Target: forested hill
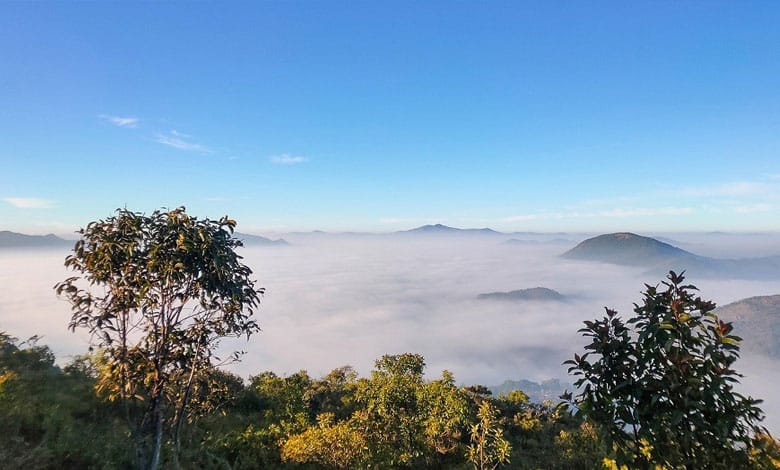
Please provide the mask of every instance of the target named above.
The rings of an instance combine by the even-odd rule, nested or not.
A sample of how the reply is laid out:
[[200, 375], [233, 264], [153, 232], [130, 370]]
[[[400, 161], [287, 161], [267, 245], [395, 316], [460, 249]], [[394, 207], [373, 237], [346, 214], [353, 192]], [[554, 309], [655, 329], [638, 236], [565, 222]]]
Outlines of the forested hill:
[[566, 300], [566, 297], [555, 290], [543, 287], [530, 288], [515, 290], [507, 292], [495, 292], [479, 294], [477, 298], [481, 300], [519, 301], [552, 301], [561, 302]]

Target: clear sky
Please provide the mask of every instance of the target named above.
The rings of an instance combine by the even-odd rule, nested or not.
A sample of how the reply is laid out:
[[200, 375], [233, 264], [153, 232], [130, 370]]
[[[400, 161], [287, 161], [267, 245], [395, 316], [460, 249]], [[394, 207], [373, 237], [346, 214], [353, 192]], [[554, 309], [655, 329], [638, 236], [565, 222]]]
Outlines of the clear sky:
[[196, 216], [233, 216], [244, 231], [332, 230], [389, 231], [430, 223], [524, 231], [571, 231], [780, 230], [780, 2], [655, 1], [651, 2], [367, 2], [291, 1], [238, 3], [0, 2], [0, 230], [67, 233], [122, 206], [141, 211], [184, 205]]

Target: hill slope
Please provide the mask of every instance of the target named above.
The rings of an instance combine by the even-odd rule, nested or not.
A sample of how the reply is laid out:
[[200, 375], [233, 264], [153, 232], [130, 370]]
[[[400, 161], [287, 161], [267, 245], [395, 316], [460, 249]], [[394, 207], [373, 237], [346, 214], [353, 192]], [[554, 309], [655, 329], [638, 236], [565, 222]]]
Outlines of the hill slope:
[[624, 232], [601, 235], [588, 239], [561, 255], [565, 258], [631, 266], [645, 267], [650, 274], [662, 276], [670, 270], [679, 272], [684, 270], [688, 272], [692, 279], [699, 277], [743, 279], [780, 279], [780, 255], [760, 258], [726, 259], [711, 258], [697, 255], [652, 238]]
[[655, 239], [631, 233], [622, 232], [602, 235], [587, 239], [562, 255], [564, 258], [596, 261], [622, 265], [641, 266], [653, 265], [661, 262], [683, 260], [694, 260], [700, 257], [691, 253]]
[[565, 300], [565, 296], [554, 290], [542, 287], [534, 287], [536, 288], [521, 289], [508, 292], [498, 292], [479, 294], [477, 299], [484, 300], [520, 301], [556, 301], [560, 302]]
[[237, 232], [235, 232], [234, 237], [239, 239], [247, 246], [258, 246], [262, 245], [266, 246], [271, 245], [290, 245], [286, 240], [282, 239], [273, 240], [265, 237]]
[[715, 312], [722, 320], [733, 322], [735, 329], [734, 333], [743, 338], [741, 349], [746, 352], [757, 353], [780, 359], [780, 295], [771, 295], [746, 298], [718, 308]]

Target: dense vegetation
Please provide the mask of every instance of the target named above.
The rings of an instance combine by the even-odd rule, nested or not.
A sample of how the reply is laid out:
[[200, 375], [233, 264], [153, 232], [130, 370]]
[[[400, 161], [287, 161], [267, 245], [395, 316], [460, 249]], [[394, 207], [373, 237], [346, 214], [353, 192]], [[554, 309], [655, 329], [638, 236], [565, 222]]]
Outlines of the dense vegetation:
[[[349, 367], [339, 368], [320, 378], [311, 378], [304, 370], [283, 378], [271, 372], [262, 372], [247, 381], [216, 368], [200, 374], [193, 395], [201, 413], [189, 418], [182, 432], [178, 459], [174, 441], [164, 442], [161, 463], [164, 468], [177, 464], [184, 468], [493, 468], [497, 462], [511, 462], [511, 468], [598, 468], [605, 453], [593, 428], [558, 406], [531, 403], [520, 390], [501, 397], [492, 397], [484, 386], [459, 387], [447, 371], [436, 380], [424, 380], [424, 359], [417, 354], [380, 357], [370, 377], [360, 377]], [[137, 458], [132, 426], [127, 423], [124, 407], [109, 399], [99, 384], [107, 372], [105, 358], [98, 353], [79, 357], [59, 368], [51, 351], [34, 340], [22, 342], [5, 334], [0, 335], [0, 427], [0, 463], [9, 468], [136, 468]]]
[[[738, 357], [740, 338], [732, 334], [733, 327], [714, 315], [715, 304], [694, 295], [697, 287], [684, 284], [684, 276], [671, 272], [662, 287], [647, 286], [642, 303], [635, 305], [635, 315], [624, 323], [616, 311], [608, 309], [605, 317], [595, 321], [586, 321], [582, 333], [591, 340], [584, 354], [566, 362], [571, 365], [569, 371], [580, 378], [575, 384], [583, 390], [577, 398], [568, 397], [582, 415], [594, 422], [616, 457], [616, 464], [637, 468], [703, 468], [716, 469], [748, 468], [760, 463], [771, 465], [771, 459], [762, 452], [764, 429], [759, 425], [764, 416], [758, 405], [761, 401], [742, 395], [733, 389], [740, 375], [732, 368]], [[757, 462], [759, 455], [767, 458], [766, 462]]]
[[[597, 424], [576, 416], [563, 407], [530, 402], [520, 390], [495, 398], [482, 386], [458, 387], [453, 376], [445, 372], [436, 380], [423, 380], [424, 360], [416, 354], [380, 357], [370, 377], [360, 377], [349, 367], [338, 368], [321, 378], [311, 378], [304, 370], [284, 378], [267, 371], [245, 380], [216, 368], [199, 376], [194, 394], [200, 413], [190, 418], [182, 430], [178, 459], [174, 441], [165, 441], [160, 463], [164, 467], [242, 469], [265, 468], [493, 468], [503, 462], [508, 469], [597, 469], [616, 460], [616, 448], [609, 448]], [[33, 339], [22, 342], [5, 334], [0, 335], [0, 444], [0, 466], [7, 468], [137, 468], [137, 450], [122, 406], [108, 399], [99, 386], [106, 364], [99, 354], [80, 356], [60, 368], [50, 350]], [[756, 434], [746, 457], [751, 468], [780, 468], [776, 444], [768, 435]]]
[[71, 328], [86, 327], [94, 334], [96, 350], [58, 366], [52, 351], [34, 338], [22, 341], [0, 331], [0, 466], [10, 468], [215, 468], [219, 469], [292, 468], [368, 469], [413, 468], [493, 469], [503, 466], [520, 469], [677, 468], [780, 468], [780, 446], [760, 425], [759, 401], [737, 394], [732, 387], [739, 376], [732, 367], [738, 355], [740, 339], [712, 311], [715, 305], [692, 295], [695, 287], [682, 284], [683, 278], [671, 272], [663, 290], [648, 285], [644, 299], [626, 323], [612, 310], [603, 319], [585, 323], [582, 333], [592, 340], [585, 353], [568, 362], [581, 387], [577, 396], [567, 394], [568, 403], [534, 403], [519, 389], [494, 397], [484, 385], [460, 386], [448, 370], [434, 380], [425, 379], [425, 361], [421, 355], [404, 354], [380, 357], [369, 377], [360, 377], [348, 365], [314, 379], [304, 370], [288, 376], [263, 371], [245, 381], [211, 362], [218, 339], [257, 331], [250, 317], [260, 294], [233, 248], [240, 245], [232, 236], [233, 220], [203, 221], [186, 215], [183, 208], [147, 216], [126, 211], [88, 226], [66, 263], [79, 273], [56, 287], [73, 305]]

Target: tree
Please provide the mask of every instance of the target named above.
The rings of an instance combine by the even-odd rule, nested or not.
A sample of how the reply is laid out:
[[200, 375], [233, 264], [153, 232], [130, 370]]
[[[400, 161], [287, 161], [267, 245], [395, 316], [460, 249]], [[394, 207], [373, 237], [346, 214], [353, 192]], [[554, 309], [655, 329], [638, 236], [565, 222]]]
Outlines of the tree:
[[372, 458], [381, 467], [395, 467], [412, 466], [424, 459], [425, 451], [423, 401], [420, 393], [423, 387], [423, 375], [425, 364], [423, 357], [416, 354], [405, 353], [398, 355], [385, 355], [377, 361], [369, 379], [364, 379], [359, 382], [356, 398], [362, 409], [358, 417], [362, 421], [371, 445]]
[[317, 425], [309, 427], [301, 433], [289, 437], [282, 445], [282, 457], [284, 461], [312, 463], [324, 468], [343, 469], [366, 468], [368, 465], [366, 451], [370, 444], [357, 425], [356, 420], [346, 420], [334, 423], [334, 413], [322, 413], [317, 418]]
[[260, 330], [251, 317], [263, 292], [250, 278], [252, 271], [244, 265], [235, 250], [242, 243], [232, 236], [236, 222], [226, 217], [216, 221], [189, 216], [181, 207], [170, 211], [156, 211], [149, 216], [124, 209], [117, 210], [114, 216], [94, 222], [79, 231], [81, 238], [65, 261], [65, 266], [78, 273], [55, 286], [57, 294], [67, 299], [73, 308], [70, 329], [85, 328], [92, 334], [93, 344], [100, 348], [107, 364], [101, 379], [101, 386], [109, 397], [127, 402], [131, 399], [143, 400], [145, 411], [139, 421], [140, 436], [152, 437], [141, 445], [151, 450], [140, 457], [152, 470], [159, 465], [165, 425], [170, 430], [175, 446], [174, 459], [178, 453], [180, 431], [188, 413], [193, 386], [202, 372], [211, 368], [221, 338], [248, 336]]
[[426, 382], [423, 377], [425, 364], [422, 356], [408, 353], [397, 355], [386, 355], [375, 362], [376, 367], [369, 378], [356, 379], [356, 375], [350, 367], [335, 370], [322, 380], [311, 382], [304, 396], [308, 397], [309, 410], [317, 413], [316, 420], [305, 429], [288, 436], [282, 446], [282, 459], [286, 461], [336, 468], [449, 468], [462, 462], [463, 450], [462, 442], [468, 426], [469, 411], [467, 393], [456, 386], [452, 374], [444, 370], [440, 379]]
[[616, 465], [637, 468], [651, 468], [657, 464], [667, 468], [748, 468], [756, 436], [766, 431], [758, 425], [764, 416], [758, 407], [759, 401], [739, 394], [733, 389], [740, 376], [732, 367], [738, 357], [740, 338], [731, 334], [733, 326], [720, 320], [714, 312], [715, 304], [694, 295], [695, 286], [682, 284], [685, 276], [670, 272], [662, 288], [647, 285], [642, 304], [634, 307], [635, 316], [624, 322], [614, 310], [607, 309], [605, 318], [587, 322], [581, 331], [591, 342], [585, 347], [586, 353], [564, 363], [571, 365], [569, 372], [580, 378], [574, 384], [583, 389], [576, 398], [566, 395], [579, 412], [597, 425], [610, 448], [614, 448]]
[[480, 405], [477, 413], [478, 423], [471, 425], [471, 443], [467, 450], [466, 456], [469, 462], [473, 464], [475, 470], [492, 470], [503, 464], [508, 464], [510, 460], [511, 446], [503, 436], [503, 429], [498, 411], [488, 400], [483, 400]]

